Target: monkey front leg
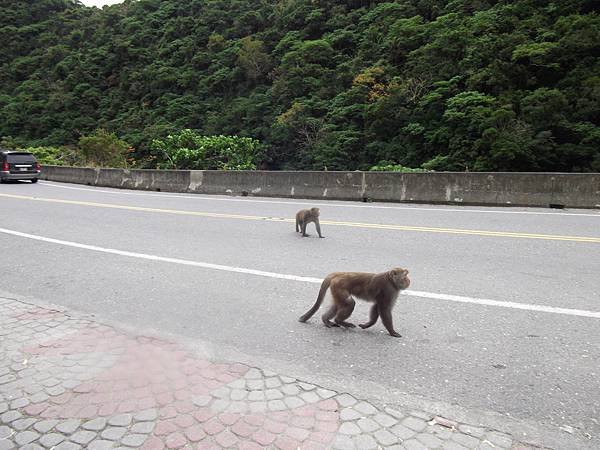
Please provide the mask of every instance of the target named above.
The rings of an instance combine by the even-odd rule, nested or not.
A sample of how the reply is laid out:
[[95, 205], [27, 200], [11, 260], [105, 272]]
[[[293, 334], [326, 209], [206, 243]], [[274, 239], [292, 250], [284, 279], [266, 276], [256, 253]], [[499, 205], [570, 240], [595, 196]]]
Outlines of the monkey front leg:
[[388, 331], [391, 336], [396, 337], [401, 337], [401, 335], [394, 330], [392, 317], [391, 310], [391, 305], [386, 305], [379, 308], [379, 312], [383, 323], [385, 327]]
[[319, 238], [324, 238], [324, 236], [322, 236], [320, 226], [320, 224], [318, 218], [315, 222], [317, 233], [318, 231]]

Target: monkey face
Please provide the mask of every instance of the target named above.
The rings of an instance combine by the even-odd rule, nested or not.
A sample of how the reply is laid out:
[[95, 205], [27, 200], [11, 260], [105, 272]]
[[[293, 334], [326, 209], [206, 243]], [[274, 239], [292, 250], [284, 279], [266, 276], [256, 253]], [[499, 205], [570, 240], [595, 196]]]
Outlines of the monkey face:
[[320, 209], [315, 207], [311, 208], [311, 211], [314, 216], [317, 217], [320, 215]]
[[392, 279], [394, 284], [400, 289], [407, 289], [410, 285], [410, 280], [408, 276], [409, 271], [407, 269], [399, 268], [395, 268], [390, 271], [390, 275]]

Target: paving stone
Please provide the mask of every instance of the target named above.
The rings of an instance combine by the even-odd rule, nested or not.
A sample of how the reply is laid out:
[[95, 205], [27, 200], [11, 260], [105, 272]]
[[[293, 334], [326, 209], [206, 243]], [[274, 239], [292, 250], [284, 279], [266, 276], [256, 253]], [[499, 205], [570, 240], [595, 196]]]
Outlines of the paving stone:
[[406, 441], [405, 442], [404, 440], [403, 445], [406, 450], [428, 450], [426, 446], [419, 441], [415, 439], [411, 439]]
[[97, 433], [90, 431], [84, 430], [80, 430], [82, 431], [78, 431], [69, 437], [71, 441], [84, 446], [87, 444], [96, 437]]
[[[474, 450], [463, 446], [453, 441], [445, 441], [442, 446], [443, 450]], [[477, 448], [479, 447], [475, 447], [473, 448]]]
[[233, 389], [245, 389], [246, 385], [246, 380], [242, 378], [238, 379], [237, 379], [229, 383], [228, 386]]
[[[486, 440], [483, 440], [477, 448], [477, 450], [506, 450], [508, 449], [503, 449], [497, 446]], [[531, 449], [533, 448], [529, 447], [528, 447], [523, 450], [540, 450], [537, 448]], [[519, 450], [518, 446], [516, 449], [515, 448], [511, 448], [511, 450], [515, 450]]]
[[415, 417], [409, 416], [402, 421], [401, 424], [408, 428], [409, 428], [415, 431], [421, 431], [426, 428], [427, 425], [425, 421], [421, 419]]
[[45, 447], [47, 448], [51, 448], [57, 445], [65, 440], [65, 436], [61, 434], [57, 433], [47, 433], [49, 434], [45, 434], [39, 438], [39, 443]]
[[425, 433], [421, 433], [416, 436], [417, 439], [421, 442], [427, 447], [432, 449], [435, 448], [441, 447], [443, 443], [443, 441], [437, 437], [430, 434]]
[[385, 410], [386, 413], [399, 420], [400, 420], [406, 417], [406, 414], [396, 409], [388, 407], [386, 407]]
[[68, 420], [63, 422], [56, 425], [55, 429], [60, 432], [66, 434], [70, 434], [72, 433], [80, 427], [81, 421], [76, 419], [70, 419]]
[[152, 432], [155, 426], [155, 423], [151, 422], [142, 422], [134, 424], [131, 428], [132, 433], [139, 433], [148, 434]]
[[449, 440], [456, 431], [448, 428], [437, 425], [429, 425], [423, 433], [428, 433], [433, 435], [437, 437], [442, 440]]
[[299, 397], [308, 403], [315, 403], [321, 400], [319, 396], [314, 392], [305, 392], [301, 393]]
[[139, 447], [143, 444], [147, 437], [147, 435], [143, 434], [129, 434], [122, 438], [120, 443], [129, 447]]
[[410, 412], [410, 415], [421, 419], [425, 421], [429, 421], [432, 419], [433, 415], [422, 411], [414, 410]]
[[17, 448], [15, 444], [12, 441], [8, 440], [0, 440], [0, 450], [12, 450]]
[[247, 389], [254, 391], [258, 390], [262, 391], [264, 388], [264, 380], [260, 379], [252, 379], [246, 381], [246, 385]]
[[40, 403], [46, 401], [49, 397], [46, 393], [42, 392], [38, 392], [36, 393], [32, 393], [34, 394], [29, 397], [31, 402], [32, 403]]
[[274, 441], [276, 437], [277, 436], [263, 429], [258, 429], [252, 436], [255, 442], [259, 443], [258, 444], [266, 447]]
[[248, 370], [244, 376], [247, 380], [254, 379], [262, 379], [263, 377], [262, 373], [259, 370], [255, 368], [252, 368]]
[[358, 420], [357, 424], [361, 429], [364, 432], [369, 433], [374, 431], [380, 428], [380, 425], [374, 421], [368, 418], [362, 418]]
[[78, 444], [71, 442], [64, 441], [52, 449], [55, 450], [77, 450], [82, 449], [82, 446]]
[[278, 390], [276, 389], [269, 389], [265, 391], [265, 396], [267, 400], [274, 400], [281, 399], [285, 396]]
[[113, 449], [115, 444], [111, 441], [99, 439], [97, 439], [92, 441], [87, 445], [87, 449], [90, 450], [106, 450]]
[[303, 400], [297, 397], [288, 397], [284, 399], [284, 403], [286, 404], [288, 408], [292, 409], [300, 407], [304, 405], [305, 403]]
[[228, 399], [230, 395], [230, 389], [224, 386], [212, 391], [211, 394], [213, 397], [220, 398], [226, 398]]
[[512, 439], [509, 435], [495, 431], [490, 431], [485, 434], [485, 439], [489, 441], [494, 445], [506, 448], [510, 448], [512, 444]]
[[296, 382], [296, 379], [294, 378], [289, 377], [285, 376], [281, 376], [279, 377], [283, 383], [292, 383]]
[[276, 377], [272, 377], [265, 380], [265, 386], [268, 388], [276, 388], [282, 385], [281, 381]]
[[44, 450], [44, 447], [41, 446], [34, 442], [35, 443], [30, 443], [20, 447], [19, 450]]
[[238, 437], [228, 430], [226, 430], [215, 436], [215, 441], [223, 448], [231, 448], [239, 441]]
[[14, 431], [9, 428], [10, 427], [4, 426], [0, 426], [0, 440], [3, 440], [8, 438], [14, 434]]
[[265, 398], [265, 393], [262, 391], [252, 391], [248, 393], [248, 400], [251, 401], [263, 401]]
[[227, 408], [227, 411], [231, 412], [240, 413], [245, 413], [248, 411], [249, 407], [247, 402], [241, 401], [232, 401]]
[[104, 418], [100, 417], [83, 423], [82, 428], [86, 430], [99, 431], [105, 428], [107, 423], [107, 422], [106, 418]]
[[300, 388], [297, 386], [293, 384], [287, 384], [283, 386], [282, 386], [281, 390], [285, 395], [294, 396], [300, 393]]
[[339, 429], [339, 433], [346, 435], [356, 435], [361, 434], [361, 430], [355, 423], [351, 422], [343, 422]]
[[320, 388], [319, 389], [318, 387], [316, 391], [319, 396], [324, 399], [328, 399], [335, 396], [336, 394], [337, 393], [333, 391]]
[[303, 382], [298, 382], [298, 384], [303, 390], [308, 391], [312, 390], [316, 388], [316, 386], [312, 384]]
[[0, 422], [5, 423], [3, 424], [8, 424], [22, 417], [21, 413], [17, 411], [10, 410], [0, 415]]
[[362, 450], [373, 450], [378, 449], [379, 446], [373, 437], [367, 434], [361, 434], [363, 435], [356, 436], [353, 440], [356, 448]]
[[51, 430], [60, 421], [56, 420], [44, 420], [34, 424], [34, 429], [43, 434], [44, 434]]
[[375, 438], [381, 445], [385, 446], [389, 446], [398, 443], [398, 437], [390, 432], [390, 431], [383, 429], [374, 433]]
[[126, 428], [122, 427], [109, 427], [102, 432], [101, 434], [101, 438], [113, 441], [117, 441], [121, 439], [124, 435], [126, 432]]
[[272, 400], [267, 402], [267, 408], [271, 411], [282, 411], [288, 408], [282, 400]]
[[10, 405], [11, 410], [12, 409], [16, 409], [21, 408], [28, 405], [30, 403], [28, 399], [24, 397], [17, 399], [12, 401]]
[[23, 419], [18, 419], [12, 422], [11, 427], [16, 430], [18, 431], [22, 431], [28, 428], [37, 421], [37, 419], [31, 418], [25, 418]]
[[359, 419], [363, 416], [357, 411], [352, 408], [348, 407], [341, 410], [340, 415], [340, 419], [343, 421], [349, 421]]
[[127, 426], [131, 423], [132, 419], [132, 415], [130, 414], [121, 414], [112, 417], [108, 420], [108, 424], [114, 426]]
[[249, 392], [243, 389], [235, 389], [231, 391], [230, 398], [234, 401], [238, 401], [243, 400], [247, 397], [248, 393]]
[[460, 433], [456, 433], [452, 435], [451, 439], [465, 447], [470, 448], [476, 448], [478, 445], [480, 441], [476, 438], [465, 434]]
[[390, 428], [398, 422], [396, 419], [389, 415], [382, 413], [377, 413], [373, 418], [375, 421], [384, 427]]
[[134, 419], [137, 421], [153, 421], [157, 419], [158, 417], [158, 413], [156, 409], [147, 409], [149, 410], [142, 411], [135, 414]]
[[267, 407], [267, 403], [265, 402], [252, 402], [254, 403], [250, 403], [250, 411], [254, 413], [262, 412], [266, 411]]
[[361, 402], [357, 404], [352, 407], [359, 412], [364, 415], [371, 415], [376, 413], [377, 411], [375, 407], [374, 407], [370, 404], [366, 402]]
[[486, 429], [469, 425], [463, 424], [464, 425], [459, 425], [458, 430], [464, 433], [475, 437], [480, 438], [484, 435]]
[[412, 438], [416, 433], [415, 431], [408, 428], [401, 424], [398, 424], [393, 427], [392, 426], [391, 432], [400, 438], [400, 439], [405, 440]]
[[196, 406], [203, 407], [207, 405], [212, 401], [212, 397], [205, 395], [197, 395], [199, 396], [194, 396], [192, 397], [192, 401]]
[[348, 436], [337, 436], [334, 441], [333, 444], [333, 448], [337, 450], [352, 450], [356, 448], [354, 444], [354, 441]]
[[0, 415], [8, 410], [8, 403], [4, 402], [0, 402]]
[[39, 434], [33, 431], [24, 431], [17, 433], [14, 437], [15, 442], [18, 446], [22, 446], [32, 442], [38, 439], [40, 436]]

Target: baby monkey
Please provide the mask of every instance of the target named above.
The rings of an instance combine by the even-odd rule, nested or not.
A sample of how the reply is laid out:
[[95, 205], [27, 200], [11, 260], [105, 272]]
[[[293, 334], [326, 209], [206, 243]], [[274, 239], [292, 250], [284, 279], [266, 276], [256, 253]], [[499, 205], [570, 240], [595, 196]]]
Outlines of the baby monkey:
[[306, 231], [306, 227], [308, 223], [314, 222], [316, 227], [317, 232], [320, 238], [324, 238], [321, 234], [319, 219], [320, 212], [319, 208], [314, 207], [309, 209], [304, 209], [297, 212], [296, 217], [296, 232], [302, 232], [302, 237], [307, 237]]

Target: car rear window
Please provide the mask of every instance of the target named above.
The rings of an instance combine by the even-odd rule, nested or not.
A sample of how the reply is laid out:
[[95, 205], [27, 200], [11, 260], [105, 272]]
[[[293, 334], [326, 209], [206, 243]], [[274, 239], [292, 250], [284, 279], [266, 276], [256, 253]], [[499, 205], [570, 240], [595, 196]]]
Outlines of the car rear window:
[[8, 154], [7, 157], [7, 162], [16, 164], [23, 163], [33, 163], [36, 161], [34, 156], [32, 154], [20, 153], [14, 153], [12, 154]]

